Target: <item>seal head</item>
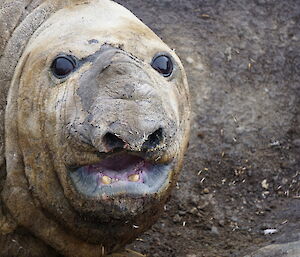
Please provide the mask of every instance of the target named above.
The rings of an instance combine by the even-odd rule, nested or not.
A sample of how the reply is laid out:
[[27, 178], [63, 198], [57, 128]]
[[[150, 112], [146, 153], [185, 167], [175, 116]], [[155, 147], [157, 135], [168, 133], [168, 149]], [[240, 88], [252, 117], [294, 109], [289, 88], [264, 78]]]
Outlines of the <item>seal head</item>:
[[6, 114], [6, 144], [7, 176], [2, 194], [5, 204], [16, 222], [62, 254], [68, 256], [101, 256], [119, 249], [150, 227], [155, 222], [165, 203], [175, 182], [181, 166], [188, 139], [190, 110], [187, 81], [181, 62], [174, 52], [130, 12], [114, 2], [105, 0], [79, 3], [59, 9], [46, 20], [33, 34], [18, 63], [10, 89]]

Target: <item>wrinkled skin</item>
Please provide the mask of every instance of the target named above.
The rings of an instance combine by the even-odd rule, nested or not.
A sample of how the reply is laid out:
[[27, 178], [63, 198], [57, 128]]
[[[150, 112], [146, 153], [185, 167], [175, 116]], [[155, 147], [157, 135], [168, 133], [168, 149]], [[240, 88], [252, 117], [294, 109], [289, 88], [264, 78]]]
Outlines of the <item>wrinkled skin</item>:
[[[24, 256], [40, 256], [41, 252], [50, 256], [58, 254], [75, 257], [102, 256], [120, 249], [150, 227], [156, 220], [176, 180], [187, 144], [189, 131], [189, 101], [187, 81], [183, 68], [176, 54], [149, 29], [127, 10], [111, 1], [102, 0], [82, 3], [76, 0], [76, 5], [55, 6], [55, 11], [32, 35], [17, 65], [9, 90], [5, 116], [5, 141], [6, 177], [2, 193], [3, 205], [2, 232], [7, 240], [14, 235], [22, 239], [18, 228], [22, 228], [22, 234], [32, 235], [31, 247], [37, 251], [26, 249]], [[56, 57], [71, 56], [76, 60], [76, 68], [64, 78], [57, 78], [51, 68]], [[160, 53], [172, 59], [174, 68], [171, 76], [165, 77], [150, 66], [152, 61]], [[129, 181], [133, 169], [139, 169], [139, 181]], [[0, 256], [10, 256], [8, 249], [13, 252], [13, 246], [5, 246]], [[106, 184], [103, 179], [104, 175], [110, 176], [115, 182]]]

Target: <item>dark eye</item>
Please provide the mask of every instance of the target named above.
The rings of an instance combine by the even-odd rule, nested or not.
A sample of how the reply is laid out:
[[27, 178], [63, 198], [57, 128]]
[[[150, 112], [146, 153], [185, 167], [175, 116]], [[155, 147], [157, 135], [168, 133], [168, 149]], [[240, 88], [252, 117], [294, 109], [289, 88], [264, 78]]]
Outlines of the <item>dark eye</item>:
[[173, 70], [173, 63], [170, 57], [169, 57], [165, 55], [160, 55], [156, 57], [155, 57], [152, 62], [151, 65], [154, 69], [160, 73], [165, 77], [169, 77], [172, 74]]
[[69, 75], [76, 67], [76, 62], [74, 58], [70, 56], [59, 56], [52, 62], [51, 69], [53, 74], [58, 78], [63, 78]]

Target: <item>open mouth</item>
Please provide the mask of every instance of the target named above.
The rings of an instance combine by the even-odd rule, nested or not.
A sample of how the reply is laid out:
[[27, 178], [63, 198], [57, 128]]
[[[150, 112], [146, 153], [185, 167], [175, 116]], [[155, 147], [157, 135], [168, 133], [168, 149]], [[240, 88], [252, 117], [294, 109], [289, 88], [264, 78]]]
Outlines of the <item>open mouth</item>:
[[120, 154], [110, 155], [100, 162], [95, 164], [83, 166], [75, 169], [70, 169], [70, 177], [77, 191], [82, 194], [89, 197], [124, 195], [136, 196], [140, 197], [150, 194], [157, 193], [162, 190], [169, 181], [169, 174], [171, 174], [171, 163], [167, 164], [160, 164], [149, 161], [141, 157], [127, 153], [118, 153]]

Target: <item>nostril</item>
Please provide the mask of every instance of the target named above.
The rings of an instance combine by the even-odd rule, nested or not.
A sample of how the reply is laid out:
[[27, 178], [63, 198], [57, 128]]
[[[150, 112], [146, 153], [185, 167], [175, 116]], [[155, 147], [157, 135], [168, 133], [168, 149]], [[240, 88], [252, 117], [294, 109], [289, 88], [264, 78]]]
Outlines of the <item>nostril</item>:
[[124, 148], [125, 144], [125, 142], [117, 136], [109, 132], [105, 134], [103, 138], [103, 142], [107, 149], [110, 151], [118, 149], [120, 149]]
[[144, 151], [153, 149], [159, 145], [162, 141], [163, 139], [163, 130], [164, 129], [160, 128], [158, 129], [150, 135], [149, 135], [147, 139], [144, 143], [142, 147], [142, 148]]

